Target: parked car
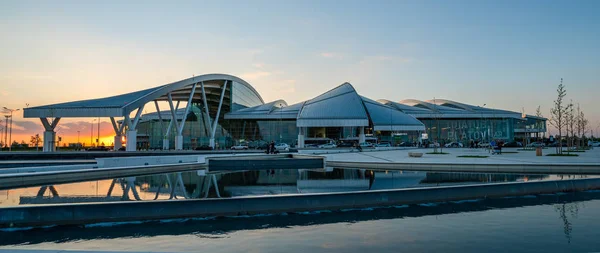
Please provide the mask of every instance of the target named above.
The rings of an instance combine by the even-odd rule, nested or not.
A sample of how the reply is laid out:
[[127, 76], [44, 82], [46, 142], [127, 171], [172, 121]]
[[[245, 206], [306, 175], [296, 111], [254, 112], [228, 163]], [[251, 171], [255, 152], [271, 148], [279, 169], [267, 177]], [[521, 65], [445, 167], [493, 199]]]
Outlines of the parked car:
[[600, 147], [600, 142], [596, 141], [595, 141], [591, 143], [593, 147]]
[[378, 144], [375, 144], [375, 147], [391, 147], [391, 144], [388, 142], [382, 142]]
[[373, 144], [369, 142], [362, 142], [364, 143], [360, 143], [359, 146], [363, 148], [368, 147], [373, 147]]
[[239, 145], [235, 145], [231, 147], [231, 150], [246, 150], [248, 149], [248, 145], [244, 144], [237, 144]]
[[483, 148], [489, 148], [491, 146], [489, 142], [481, 142], [477, 144], [478, 147]]
[[99, 146], [97, 147], [92, 147], [87, 149], [87, 151], [109, 151], [110, 149], [104, 146]]
[[521, 142], [513, 141], [511, 142], [507, 142], [503, 144], [503, 147], [523, 147], [523, 144]]
[[428, 146], [429, 148], [433, 148], [438, 147], [439, 149], [440, 145], [439, 143], [430, 143]]
[[268, 143], [266, 141], [262, 140], [258, 140], [254, 141], [250, 141], [248, 144], [248, 148], [251, 149], [266, 149], [268, 145]]
[[290, 146], [288, 144], [284, 143], [279, 143], [275, 145], [275, 149], [279, 151], [289, 151]]
[[328, 149], [331, 148], [336, 148], [337, 146], [336, 144], [330, 143], [326, 143], [328, 144], [323, 144], [318, 146], [318, 148]]
[[316, 144], [305, 144], [304, 147], [307, 148], [318, 148], [318, 145]]
[[202, 145], [200, 146], [195, 148], [195, 150], [213, 150], [212, 147], [211, 147], [207, 145]]
[[413, 143], [409, 142], [402, 142], [396, 146], [403, 147], [413, 147]]
[[542, 142], [535, 142], [528, 144], [527, 147], [545, 147], [545, 144]]
[[463, 146], [463, 144], [459, 142], [452, 142], [445, 144], [444, 147], [449, 148], [462, 148]]
[[354, 143], [352, 142], [342, 142], [338, 144], [337, 147], [353, 147], [354, 145]]

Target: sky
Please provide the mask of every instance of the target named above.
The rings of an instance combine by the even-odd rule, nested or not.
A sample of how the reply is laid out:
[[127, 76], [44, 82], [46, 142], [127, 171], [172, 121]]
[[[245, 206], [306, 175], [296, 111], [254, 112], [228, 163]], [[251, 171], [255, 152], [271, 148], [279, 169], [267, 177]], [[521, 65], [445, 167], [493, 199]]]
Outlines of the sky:
[[[600, 74], [600, 1], [303, 1], [8, 1], [0, 1], [0, 107], [18, 108], [110, 96], [152, 87], [206, 73], [224, 73], [241, 77], [255, 87], [266, 101], [284, 99], [290, 104], [312, 98], [345, 82], [350, 82], [361, 95], [374, 99], [384, 98], [394, 101], [411, 98], [423, 100], [443, 98], [471, 104], [534, 114], [539, 105], [544, 116], [549, 116], [560, 78], [564, 78], [568, 100], [580, 105], [594, 131], [600, 124]], [[14, 114], [13, 140], [29, 140], [30, 135], [43, 133], [42, 123], [35, 119], [23, 119], [21, 111]], [[69, 142], [76, 142], [78, 130], [89, 137], [91, 118], [61, 119], [59, 134]], [[114, 134], [108, 119], [101, 119], [101, 139], [111, 142]]]

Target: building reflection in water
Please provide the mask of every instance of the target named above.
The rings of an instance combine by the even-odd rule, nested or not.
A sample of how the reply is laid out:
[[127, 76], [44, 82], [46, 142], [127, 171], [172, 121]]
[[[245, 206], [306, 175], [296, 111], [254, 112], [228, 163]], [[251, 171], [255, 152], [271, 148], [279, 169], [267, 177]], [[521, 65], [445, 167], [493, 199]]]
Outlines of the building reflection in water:
[[195, 171], [152, 175], [58, 185], [18, 189], [6, 191], [6, 200], [0, 200], [0, 206], [10, 206], [28, 204], [74, 203], [137, 200], [198, 199], [205, 198], [235, 197], [269, 195], [359, 191], [424, 187], [483, 183], [582, 178], [587, 176], [528, 175], [483, 173], [455, 173], [404, 171], [380, 171], [361, 169], [334, 169], [330, 168], [323, 170], [275, 170], [241, 171], [205, 174]]

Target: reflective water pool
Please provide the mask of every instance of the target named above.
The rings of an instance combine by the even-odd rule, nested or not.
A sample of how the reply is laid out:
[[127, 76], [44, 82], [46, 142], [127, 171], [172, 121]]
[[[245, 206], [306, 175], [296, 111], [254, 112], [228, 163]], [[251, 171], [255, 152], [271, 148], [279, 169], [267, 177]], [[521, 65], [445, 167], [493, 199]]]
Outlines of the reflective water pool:
[[600, 235], [600, 192], [578, 192], [580, 193], [559, 194], [457, 202], [329, 212], [289, 213], [279, 215], [244, 217], [226, 217], [214, 219], [191, 219], [158, 221], [136, 224], [100, 224], [83, 227], [63, 227], [7, 232], [0, 232], [0, 244], [9, 249], [111, 250], [190, 252], [417, 252], [592, 252], [600, 250], [600, 244], [597, 239]]
[[581, 175], [574, 176], [562, 175], [530, 175], [483, 173], [452, 173], [405, 171], [379, 171], [359, 169], [332, 169], [330, 170], [279, 170], [245, 171], [204, 175], [200, 174], [196, 171], [142, 176], [47, 186], [16, 189], [0, 191], [0, 207], [39, 204], [72, 203], [141, 200], [173, 199], [222, 198], [287, 194], [303, 194], [329, 192], [341, 192], [424, 187], [522, 181], [557, 180], [598, 177]]

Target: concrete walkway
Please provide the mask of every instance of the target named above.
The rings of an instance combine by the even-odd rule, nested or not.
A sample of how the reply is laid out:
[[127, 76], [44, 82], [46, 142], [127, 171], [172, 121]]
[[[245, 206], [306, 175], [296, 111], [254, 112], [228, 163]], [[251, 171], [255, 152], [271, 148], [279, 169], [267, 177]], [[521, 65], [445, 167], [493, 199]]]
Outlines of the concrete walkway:
[[[535, 156], [535, 151], [524, 151], [513, 148], [505, 148], [502, 155], [492, 155], [487, 150], [481, 149], [455, 148], [445, 148], [443, 151], [449, 154], [426, 154], [434, 149], [411, 149], [384, 151], [356, 152], [329, 154], [324, 154], [327, 160], [327, 166], [334, 167], [346, 167], [374, 169], [385, 169], [439, 171], [467, 171], [490, 172], [518, 172], [541, 173], [584, 174], [600, 174], [600, 148], [576, 153], [578, 157], [567, 157]], [[419, 152], [424, 153], [423, 157], [417, 158], [409, 157], [408, 152]], [[465, 155], [474, 156], [489, 156], [485, 158], [465, 158], [457, 157]], [[543, 149], [544, 154], [555, 153], [553, 148]]]

